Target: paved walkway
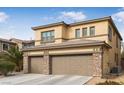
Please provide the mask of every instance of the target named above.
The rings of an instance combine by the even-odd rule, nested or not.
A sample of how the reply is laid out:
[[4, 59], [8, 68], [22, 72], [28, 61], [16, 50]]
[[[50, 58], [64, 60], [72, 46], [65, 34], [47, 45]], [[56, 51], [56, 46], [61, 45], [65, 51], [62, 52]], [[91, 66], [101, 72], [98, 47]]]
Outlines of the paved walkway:
[[63, 75], [49, 75], [33, 74], [23, 74], [19, 75], [6, 77], [0, 79], [0, 85], [82, 85], [86, 83], [86, 82], [92, 78], [93, 77], [85, 76], [79, 76]]

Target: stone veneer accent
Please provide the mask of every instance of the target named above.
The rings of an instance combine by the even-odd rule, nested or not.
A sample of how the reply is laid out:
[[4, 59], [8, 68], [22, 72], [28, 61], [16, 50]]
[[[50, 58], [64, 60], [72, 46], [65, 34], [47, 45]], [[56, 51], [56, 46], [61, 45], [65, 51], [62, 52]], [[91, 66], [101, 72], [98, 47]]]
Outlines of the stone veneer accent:
[[101, 67], [102, 63], [102, 55], [101, 54], [103, 53], [93, 53], [93, 71], [94, 69], [93, 73], [94, 71], [93, 76], [102, 76], [102, 67], [101, 69], [102, 65]]
[[23, 56], [23, 69], [24, 73], [28, 73], [29, 72], [28, 69], [29, 69], [28, 66], [29, 64], [28, 63], [29, 59], [28, 61], [28, 56]]
[[43, 61], [44, 59], [43, 66], [43, 74], [47, 74], [48, 75], [50, 71], [49, 70], [49, 62], [50, 60], [49, 55], [49, 51], [44, 51]]
[[[50, 71], [49, 70], [49, 60], [50, 60], [49, 56], [48, 51], [44, 51], [43, 62], [42, 66], [43, 64], [43, 74], [47, 74], [48, 75]], [[26, 52], [23, 57], [23, 68], [24, 66], [23, 71], [25, 73], [29, 73], [30, 70], [29, 65], [29, 60], [30, 62], [29, 58], [30, 54], [29, 56]]]

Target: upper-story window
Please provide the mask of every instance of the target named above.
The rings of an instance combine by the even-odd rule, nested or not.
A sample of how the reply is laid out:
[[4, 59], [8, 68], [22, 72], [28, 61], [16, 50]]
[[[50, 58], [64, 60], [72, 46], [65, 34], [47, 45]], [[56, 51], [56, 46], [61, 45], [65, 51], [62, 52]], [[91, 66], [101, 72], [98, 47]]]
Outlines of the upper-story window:
[[45, 32], [42, 32], [41, 35], [41, 40], [44, 42], [50, 42], [54, 41], [54, 31], [49, 31]]
[[115, 31], [113, 31], [113, 36], [115, 36]]
[[3, 46], [3, 50], [8, 50], [9, 49], [9, 45], [5, 43], [3, 43], [2, 48]]
[[95, 36], [95, 27], [93, 26], [94, 27], [90, 27], [90, 36]]
[[108, 30], [108, 37], [111, 42], [112, 39], [112, 29], [109, 25]]
[[83, 28], [82, 31], [82, 36], [87, 36], [87, 28]]
[[119, 42], [118, 41], [118, 37], [116, 35], [116, 48], [118, 48]]
[[80, 38], [80, 29], [76, 29], [75, 32], [75, 38]]

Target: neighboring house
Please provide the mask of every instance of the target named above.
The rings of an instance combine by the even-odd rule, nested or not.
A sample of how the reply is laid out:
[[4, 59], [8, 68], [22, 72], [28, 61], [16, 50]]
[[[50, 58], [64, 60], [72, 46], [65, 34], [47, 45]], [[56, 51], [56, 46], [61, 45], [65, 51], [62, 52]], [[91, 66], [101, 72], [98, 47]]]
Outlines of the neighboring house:
[[0, 52], [5, 51], [6, 51], [11, 47], [16, 46], [16, 43], [14, 43], [6, 39], [4, 39], [0, 38]]
[[18, 45], [19, 49], [28, 48], [33, 47], [35, 45], [35, 41], [33, 40], [22, 40], [14, 38], [11, 38], [10, 41], [16, 43]]
[[7, 39], [0, 38], [0, 53], [2, 51], [6, 51], [7, 50], [11, 47], [14, 46], [18, 46], [20, 50], [24, 48], [28, 48], [33, 47], [35, 42], [33, 41], [35, 40], [22, 40], [14, 38], [10, 39], [11, 40]]
[[63, 22], [60, 22], [46, 25], [34, 27], [32, 29], [34, 30], [35, 34], [35, 47], [29, 48], [23, 50], [24, 54], [24, 72], [27, 73], [31, 73], [52, 74], [62, 74], [79, 75], [98, 76], [102, 76], [110, 73], [110, 70], [114, 67], [120, 67], [121, 47], [121, 42], [122, 38], [111, 17], [109, 17], [111, 16], [107, 17], [91, 20], [67, 24]]

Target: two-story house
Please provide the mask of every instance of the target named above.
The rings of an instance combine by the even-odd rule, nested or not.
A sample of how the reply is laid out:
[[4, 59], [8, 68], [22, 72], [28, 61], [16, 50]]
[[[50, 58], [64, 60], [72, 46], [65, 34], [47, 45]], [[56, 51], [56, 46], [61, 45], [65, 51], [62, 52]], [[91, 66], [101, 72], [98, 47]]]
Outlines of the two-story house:
[[11, 47], [16, 46], [16, 43], [9, 41], [10, 40], [0, 38], [0, 52], [6, 51]]
[[102, 76], [110, 73], [111, 69], [114, 67], [120, 67], [120, 60], [121, 54], [120, 56], [121, 48], [121, 42], [122, 38], [120, 34], [111, 17], [109, 17], [111, 16], [107, 17], [96, 19], [79, 22], [68, 24], [64, 23], [66, 22], [61, 22], [45, 25], [34, 27], [32, 27], [35, 33], [35, 46], [31, 48], [28, 48], [23, 50], [24, 54], [24, 72], [27, 73], [31, 73], [52, 74], [60, 74], [79, 75], [98, 76]]

